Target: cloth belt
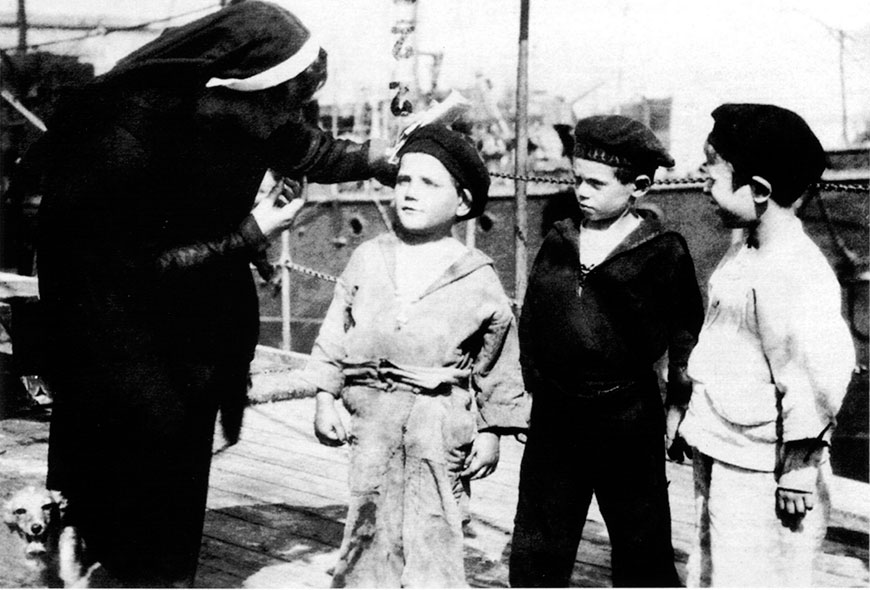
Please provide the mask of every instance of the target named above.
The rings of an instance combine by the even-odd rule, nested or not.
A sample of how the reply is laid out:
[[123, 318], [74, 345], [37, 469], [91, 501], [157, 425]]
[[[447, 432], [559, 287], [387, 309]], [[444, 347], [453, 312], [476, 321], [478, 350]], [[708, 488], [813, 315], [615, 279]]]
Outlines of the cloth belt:
[[538, 374], [539, 382], [543, 389], [553, 389], [568, 397], [593, 400], [598, 399], [605, 399], [620, 395], [628, 391], [636, 390], [637, 387], [656, 382], [655, 374], [651, 370], [648, 374], [618, 378], [609, 378], [602, 376], [577, 376], [576, 380], [571, 383], [570, 387], [565, 386], [561, 382], [551, 378], [543, 378]]
[[430, 395], [437, 395], [448, 393], [453, 386], [467, 386], [471, 371], [467, 369], [460, 369], [453, 367], [426, 367], [410, 365], [400, 365], [386, 359], [358, 362], [342, 362], [342, 370], [346, 386], [359, 385], [390, 391], [401, 390]]

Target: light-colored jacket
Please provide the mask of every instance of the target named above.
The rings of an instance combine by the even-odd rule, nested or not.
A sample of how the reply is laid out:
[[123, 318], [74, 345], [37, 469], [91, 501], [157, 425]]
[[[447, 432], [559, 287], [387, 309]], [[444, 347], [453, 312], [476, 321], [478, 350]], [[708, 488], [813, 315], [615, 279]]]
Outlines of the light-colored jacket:
[[774, 471], [776, 463], [777, 423], [781, 421], [781, 442], [818, 437], [835, 420], [855, 366], [854, 344], [841, 314], [841, 295], [838, 281], [820, 250], [805, 233], [799, 220], [795, 218], [776, 238], [756, 249], [737, 242], [726, 254], [709, 280], [709, 299], [705, 322], [689, 361], [688, 372], [695, 385], [687, 416], [680, 429], [687, 441], [708, 456], [749, 470]]
[[515, 317], [489, 257], [477, 250], [469, 250], [415, 300], [405, 305], [396, 297], [395, 264], [398, 239], [394, 234], [384, 234], [359, 245], [339, 280], [331, 303], [312, 351], [312, 357], [304, 376], [320, 389], [338, 396], [345, 382], [342, 366], [383, 359], [402, 366], [456, 368], [470, 373], [470, 385], [476, 396], [479, 429], [503, 428], [524, 430], [528, 425], [530, 399], [524, 390], [521, 374]]

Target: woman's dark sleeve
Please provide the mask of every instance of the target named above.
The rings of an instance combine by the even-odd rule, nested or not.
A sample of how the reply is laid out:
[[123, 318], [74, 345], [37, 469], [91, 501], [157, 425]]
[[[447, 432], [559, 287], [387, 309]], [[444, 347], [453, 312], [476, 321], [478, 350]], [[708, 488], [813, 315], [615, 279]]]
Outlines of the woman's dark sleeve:
[[329, 133], [303, 122], [294, 121], [284, 125], [269, 137], [267, 148], [267, 156], [270, 168], [282, 175], [293, 178], [307, 177], [310, 182], [325, 184], [362, 180], [375, 177], [382, 182], [389, 183], [391, 175], [395, 177], [395, 166], [387, 163], [384, 156], [388, 144], [380, 140], [372, 140], [361, 143], [345, 140], [336, 139]]
[[125, 129], [117, 127], [104, 134], [83, 150], [88, 155], [70, 173], [64, 175], [70, 188], [64, 192], [62, 210], [51, 216], [59, 223], [66, 218], [80, 233], [82, 245], [89, 244], [103, 263], [129, 277], [146, 275], [155, 278], [182, 270], [206, 265], [235, 256], [247, 261], [253, 259], [268, 247], [269, 243], [250, 214], [235, 228], [211, 239], [199, 240], [169, 248], [159, 240], [161, 230], [152, 222], [146, 223], [156, 205], [147, 187], [153, 187], [153, 177], [160, 172], [160, 166], [153, 163], [153, 154]]
[[243, 255], [246, 259], [254, 261], [256, 255], [265, 251], [270, 243], [261, 231], [253, 216], [248, 215], [236, 230], [216, 239], [197, 242], [163, 251], [157, 258], [157, 270], [161, 272], [169, 272], [204, 265], [213, 260], [223, 259], [233, 255]]

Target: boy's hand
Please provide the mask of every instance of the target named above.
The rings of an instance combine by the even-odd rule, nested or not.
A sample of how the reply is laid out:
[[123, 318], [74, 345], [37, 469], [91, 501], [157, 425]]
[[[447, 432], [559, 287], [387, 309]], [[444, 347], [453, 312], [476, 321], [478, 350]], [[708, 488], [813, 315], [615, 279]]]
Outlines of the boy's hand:
[[472, 448], [465, 460], [464, 469], [460, 474], [461, 477], [468, 477], [471, 479], [480, 479], [491, 475], [496, 469], [499, 459], [499, 436], [491, 432], [482, 432], [477, 435], [472, 444]]
[[315, 435], [320, 443], [329, 446], [341, 446], [346, 442], [347, 438], [346, 432], [338, 412], [335, 406], [335, 399], [330, 392], [321, 391], [316, 394], [316, 408], [314, 422]]
[[815, 502], [815, 496], [813, 492], [785, 488], [781, 486], [776, 489], [776, 512], [783, 525], [794, 531], [796, 531], [800, 529], [802, 519], [813, 509]]
[[686, 407], [681, 405], [668, 405], [666, 412], [666, 421], [665, 448], [668, 458], [673, 461], [682, 463], [685, 458], [691, 459], [692, 455], [691, 449], [679, 434], [679, 428], [686, 412]]
[[446, 460], [450, 471], [457, 472], [461, 472], [465, 466], [465, 460], [470, 454], [471, 443], [459, 447], [450, 449], [447, 454]]
[[301, 198], [302, 192], [302, 184], [289, 178], [278, 179], [278, 181], [264, 198], [257, 203], [251, 213], [264, 236], [270, 240], [284, 230], [289, 228], [298, 213], [305, 204], [305, 199]]
[[783, 446], [781, 471], [776, 492], [776, 511], [783, 525], [797, 531], [803, 518], [814, 506], [820, 464], [824, 455], [824, 444], [814, 439], [785, 442]]

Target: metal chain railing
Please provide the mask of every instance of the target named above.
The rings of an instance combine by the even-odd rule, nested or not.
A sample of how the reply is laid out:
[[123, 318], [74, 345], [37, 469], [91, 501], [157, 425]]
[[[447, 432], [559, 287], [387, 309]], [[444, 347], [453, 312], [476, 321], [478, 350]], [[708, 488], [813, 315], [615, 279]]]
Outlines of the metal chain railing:
[[[338, 281], [338, 277], [324, 273], [302, 265], [288, 261], [282, 261], [273, 265], [277, 268], [285, 267], [291, 271], [318, 278], [322, 280], [334, 283]], [[509, 298], [510, 303], [515, 307], [517, 306], [517, 302], [514, 298]]]
[[[545, 183], [563, 185], [573, 185], [575, 180], [567, 178], [558, 178], [527, 175], [519, 175], [497, 172], [489, 172], [492, 177], [536, 183]], [[852, 192], [869, 192], [870, 188], [866, 185], [835, 181], [818, 182], [814, 187], [818, 190]], [[656, 180], [652, 186], [702, 186], [706, 183], [706, 179], [701, 177], [685, 177], [683, 178], [669, 178]]]
[[[490, 176], [514, 180], [522, 180], [527, 182], [569, 185], [573, 185], [574, 181], [570, 179], [523, 175], [495, 172], [489, 172]], [[338, 277], [289, 261], [278, 262], [276, 266], [287, 268], [292, 271], [321, 279], [333, 283], [338, 281]], [[870, 192], [870, 187], [864, 185], [833, 181], [817, 183], [814, 187], [818, 190], [850, 192]], [[669, 186], [703, 186], [707, 179], [703, 178], [687, 177], [683, 178], [672, 178], [655, 181], [654, 185]], [[512, 300], [513, 305], [517, 303]]]
[[284, 267], [292, 271], [311, 276], [330, 282], [334, 283], [338, 281], [338, 277], [306, 267], [302, 265], [288, 261], [277, 262], [276, 267]]

